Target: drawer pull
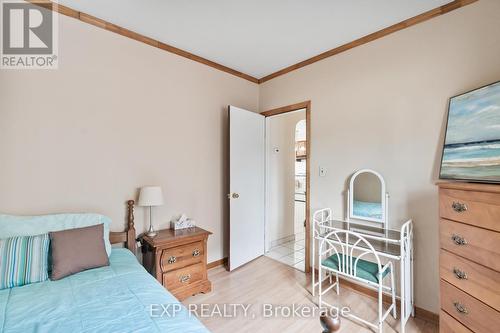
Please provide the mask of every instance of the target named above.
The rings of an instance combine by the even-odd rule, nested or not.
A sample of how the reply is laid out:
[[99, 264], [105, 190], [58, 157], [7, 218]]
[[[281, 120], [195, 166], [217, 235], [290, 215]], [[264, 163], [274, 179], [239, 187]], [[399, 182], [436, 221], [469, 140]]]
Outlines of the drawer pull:
[[462, 314], [468, 314], [468, 311], [466, 307], [462, 304], [458, 302], [454, 302], [453, 304], [454, 306], [457, 311], [458, 312]]
[[197, 249], [196, 249], [192, 252], [192, 256], [195, 257], [199, 256], [200, 255], [200, 251]]
[[451, 238], [452, 240], [455, 244], [460, 246], [467, 245], [467, 241], [462, 237], [458, 235], [454, 234], [453, 234]]
[[458, 202], [453, 202], [452, 205], [452, 209], [456, 212], [461, 213], [467, 211], [467, 206], [465, 204]]
[[453, 272], [457, 279], [464, 280], [466, 280], [468, 278], [466, 273], [463, 271], [455, 267], [454, 269], [453, 267]]
[[191, 275], [189, 274], [185, 274], [187, 275], [183, 275], [179, 278], [179, 282], [184, 283], [190, 282], [188, 281], [191, 279]]
[[168, 260], [168, 263], [171, 264], [175, 263], [176, 261], [176, 257], [174, 256], [170, 256]]

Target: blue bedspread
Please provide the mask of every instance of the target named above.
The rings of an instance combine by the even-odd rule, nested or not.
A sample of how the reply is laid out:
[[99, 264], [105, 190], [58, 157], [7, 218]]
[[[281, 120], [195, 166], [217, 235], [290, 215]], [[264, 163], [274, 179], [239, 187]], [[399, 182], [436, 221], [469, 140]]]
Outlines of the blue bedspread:
[[159, 316], [161, 307], [155, 307], [151, 317], [151, 304], [180, 304], [177, 300], [160, 285], [137, 261], [131, 252], [126, 249], [113, 249], [110, 258], [110, 266], [85, 271], [57, 281], [49, 281], [8, 289], [0, 290], [0, 332], [11, 333], [48, 332], [52, 333], [109, 332], [189, 332], [204, 333], [209, 331], [184, 308], [173, 316]]

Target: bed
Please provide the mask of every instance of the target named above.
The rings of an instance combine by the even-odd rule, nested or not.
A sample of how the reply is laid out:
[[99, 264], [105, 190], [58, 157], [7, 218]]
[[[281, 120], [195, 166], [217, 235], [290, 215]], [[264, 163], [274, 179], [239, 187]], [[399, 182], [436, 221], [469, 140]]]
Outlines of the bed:
[[[135, 250], [135, 232], [133, 220], [133, 201], [128, 202], [128, 226], [126, 232], [110, 233], [111, 243], [125, 243], [126, 248], [113, 248], [109, 258], [110, 266], [84, 271], [56, 281], [46, 281], [13, 288], [0, 290], [0, 332], [10, 333], [41, 332], [69, 332], [73, 333], [88, 332], [189, 332], [203, 333], [209, 332], [204, 326], [141, 266], [134, 255], [130, 250]], [[167, 314], [163, 313], [163, 308], [169, 308]]]

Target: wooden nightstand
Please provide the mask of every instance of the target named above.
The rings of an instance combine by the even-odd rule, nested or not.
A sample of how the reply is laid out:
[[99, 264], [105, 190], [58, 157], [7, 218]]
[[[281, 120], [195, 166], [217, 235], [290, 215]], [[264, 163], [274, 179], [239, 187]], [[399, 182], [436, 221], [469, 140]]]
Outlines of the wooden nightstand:
[[156, 236], [150, 237], [143, 235], [141, 238], [144, 267], [166, 288], [177, 298], [181, 300], [198, 293], [206, 293], [211, 291], [211, 283], [208, 279], [207, 272], [207, 240], [211, 232], [195, 227], [175, 231], [170, 229], [160, 230]]

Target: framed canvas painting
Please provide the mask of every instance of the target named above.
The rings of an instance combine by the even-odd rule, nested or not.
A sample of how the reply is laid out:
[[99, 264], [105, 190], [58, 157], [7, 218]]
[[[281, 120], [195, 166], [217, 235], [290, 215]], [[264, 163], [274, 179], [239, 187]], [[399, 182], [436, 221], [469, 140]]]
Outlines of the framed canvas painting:
[[440, 178], [480, 182], [500, 182], [500, 81], [451, 98], [449, 104], [447, 126], [441, 163]]

